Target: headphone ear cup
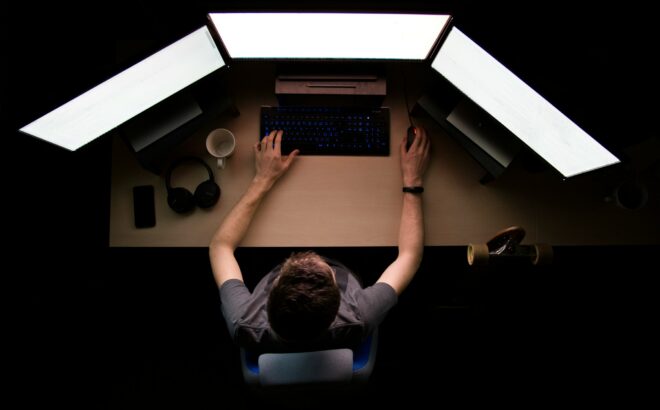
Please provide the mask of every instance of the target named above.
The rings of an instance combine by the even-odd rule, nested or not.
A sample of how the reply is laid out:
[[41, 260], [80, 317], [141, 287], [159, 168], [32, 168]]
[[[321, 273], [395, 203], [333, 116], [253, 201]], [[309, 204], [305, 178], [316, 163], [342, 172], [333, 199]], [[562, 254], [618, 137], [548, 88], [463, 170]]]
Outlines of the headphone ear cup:
[[200, 208], [208, 208], [216, 204], [219, 199], [221, 194], [221, 190], [219, 186], [212, 180], [208, 180], [200, 184], [195, 191], [194, 198], [195, 196], [195, 201]]
[[186, 213], [190, 211], [194, 208], [195, 204], [193, 196], [186, 188], [172, 188], [168, 193], [167, 202], [171, 209], [178, 213]]

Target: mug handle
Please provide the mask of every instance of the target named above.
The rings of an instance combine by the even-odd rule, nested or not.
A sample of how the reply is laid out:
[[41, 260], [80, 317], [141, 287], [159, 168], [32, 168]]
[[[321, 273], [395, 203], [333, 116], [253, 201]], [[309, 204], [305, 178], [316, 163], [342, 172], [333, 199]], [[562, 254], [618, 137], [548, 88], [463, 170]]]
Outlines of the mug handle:
[[226, 164], [226, 157], [220, 157], [222, 158], [217, 158], [217, 167], [221, 169], [224, 169]]

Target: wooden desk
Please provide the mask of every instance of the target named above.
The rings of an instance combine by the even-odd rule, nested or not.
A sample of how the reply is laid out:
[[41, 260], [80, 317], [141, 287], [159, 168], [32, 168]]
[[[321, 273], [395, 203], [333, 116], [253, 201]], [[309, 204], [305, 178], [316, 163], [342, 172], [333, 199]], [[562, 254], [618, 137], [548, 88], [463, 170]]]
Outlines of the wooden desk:
[[[486, 185], [478, 183], [484, 172], [476, 162], [441, 129], [430, 120], [418, 119], [432, 137], [432, 159], [424, 185], [426, 244], [430, 246], [455, 245], [486, 241], [497, 231], [511, 225], [522, 225], [527, 231], [526, 242], [547, 242], [554, 245], [660, 244], [660, 194], [651, 190], [648, 205], [637, 211], [624, 210], [602, 200], [611, 183], [593, 175], [586, 175], [564, 182], [550, 172], [533, 174], [514, 166], [496, 180]], [[300, 157], [263, 202], [242, 245], [252, 247], [270, 246], [305, 247], [341, 246], [396, 246], [402, 199], [398, 147], [408, 125], [403, 94], [402, 69], [395, 67], [388, 71], [388, 95], [384, 104], [391, 109], [391, 155], [387, 157]], [[198, 155], [215, 168], [215, 160], [205, 150], [205, 137], [211, 129], [221, 127], [231, 129], [237, 137], [237, 147], [224, 170], [214, 169], [215, 177], [223, 192], [219, 203], [209, 210], [197, 209], [189, 215], [179, 215], [168, 208], [164, 178], [142, 169], [123, 142], [117, 137], [113, 144], [110, 231], [110, 246], [205, 247], [219, 224], [244, 191], [254, 174], [252, 146], [259, 136], [259, 109], [261, 105], [277, 105], [274, 90], [274, 65], [260, 63], [241, 63], [231, 67], [229, 82], [241, 115], [237, 118], [221, 120], [191, 136], [182, 146], [179, 154]], [[132, 186], [151, 183], [156, 189], [156, 228], [136, 229], [133, 224]], [[174, 173], [172, 184], [194, 191], [197, 184], [205, 179], [206, 171], [193, 165], [189, 168], [182, 167]], [[407, 70], [409, 100], [411, 107], [424, 84], [411, 84], [420, 74], [413, 69]]]

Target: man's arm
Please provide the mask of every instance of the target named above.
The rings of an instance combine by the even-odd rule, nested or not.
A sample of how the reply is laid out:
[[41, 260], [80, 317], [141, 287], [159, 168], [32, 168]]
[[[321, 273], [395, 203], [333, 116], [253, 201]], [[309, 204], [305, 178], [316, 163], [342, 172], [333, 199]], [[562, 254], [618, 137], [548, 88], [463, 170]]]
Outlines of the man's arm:
[[[403, 193], [403, 201], [398, 242], [398, 257], [383, 273], [377, 282], [383, 282], [389, 284], [399, 296], [407, 286], [414, 276], [421, 262], [424, 246], [424, 226], [423, 219], [422, 194], [414, 193]], [[402, 140], [400, 146], [401, 165], [403, 186], [422, 186], [424, 173], [428, 167], [429, 159], [430, 141], [423, 128], [417, 126], [415, 138], [410, 148], [406, 151], [406, 136]]]
[[216, 283], [220, 286], [229, 279], [243, 280], [242, 274], [233, 253], [245, 235], [256, 212], [262, 200], [279, 178], [288, 170], [299, 151], [295, 150], [287, 157], [281, 157], [281, 147], [282, 131], [273, 131], [260, 142], [254, 145], [256, 174], [242, 197], [225, 218], [214, 235], [209, 246], [210, 261]]

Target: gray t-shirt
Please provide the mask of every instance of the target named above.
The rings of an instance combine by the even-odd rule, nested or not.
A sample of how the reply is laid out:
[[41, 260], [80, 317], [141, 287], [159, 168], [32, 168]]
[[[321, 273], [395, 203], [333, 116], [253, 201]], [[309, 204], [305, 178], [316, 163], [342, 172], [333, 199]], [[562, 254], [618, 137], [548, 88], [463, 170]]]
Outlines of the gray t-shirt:
[[327, 333], [317, 341], [303, 345], [296, 345], [282, 341], [270, 328], [266, 306], [271, 285], [279, 273], [280, 265], [274, 269], [259, 282], [251, 294], [242, 281], [235, 279], [227, 280], [220, 288], [222, 310], [230, 334], [236, 343], [243, 347], [264, 351], [292, 351], [325, 349], [356, 346], [382, 322], [388, 312], [397, 302], [397, 294], [391, 286], [381, 282], [363, 289], [353, 274], [344, 266], [338, 262], [325, 259], [335, 271], [337, 283], [340, 289], [341, 299], [339, 310]]

